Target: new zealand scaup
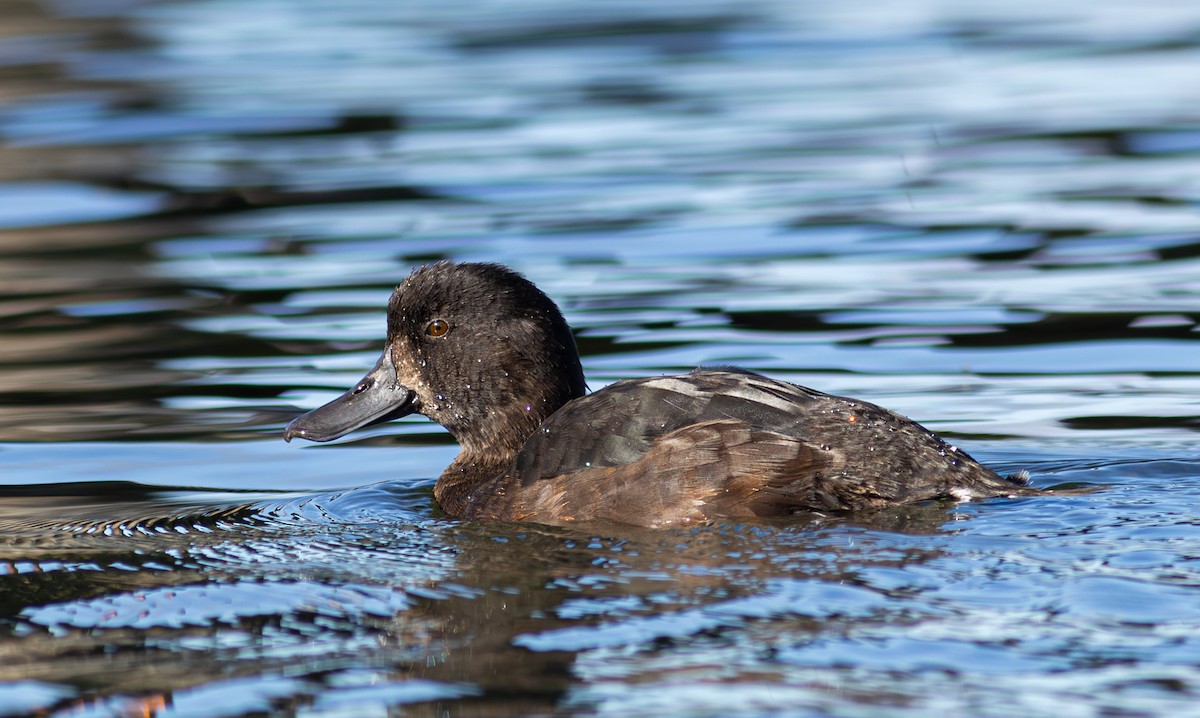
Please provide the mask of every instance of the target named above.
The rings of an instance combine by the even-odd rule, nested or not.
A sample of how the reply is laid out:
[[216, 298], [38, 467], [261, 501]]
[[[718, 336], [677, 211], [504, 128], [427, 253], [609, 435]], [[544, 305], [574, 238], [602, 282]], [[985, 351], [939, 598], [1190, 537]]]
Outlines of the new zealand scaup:
[[736, 368], [699, 369], [689, 374], [619, 381], [588, 396], [572, 332], [553, 301], [518, 273], [497, 264], [439, 262], [416, 269], [395, 291], [389, 303], [386, 347], [377, 364], [352, 390], [291, 422], [283, 436], [327, 442], [362, 427], [419, 412], [450, 430], [462, 451], [436, 482], [434, 494], [447, 516], [559, 524], [597, 520], [663, 528], [718, 517], [774, 517], [809, 511], [850, 512], [943, 498], [964, 499], [1035, 493], [1020, 477], [1003, 478], [913, 421], [865, 401], [833, 396]]

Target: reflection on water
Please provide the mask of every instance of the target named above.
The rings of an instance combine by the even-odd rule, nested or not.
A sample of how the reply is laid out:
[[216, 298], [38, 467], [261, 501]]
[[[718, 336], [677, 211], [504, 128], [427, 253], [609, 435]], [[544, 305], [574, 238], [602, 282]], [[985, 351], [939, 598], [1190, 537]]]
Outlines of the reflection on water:
[[[221, 0], [39, 3], [9, 0], [0, 14], [0, 715], [548, 715], [1061, 715], [1185, 715], [1200, 698], [1197, 417], [1200, 244], [1197, 173], [1200, 10], [1182, 2], [932, 6], [918, 2], [833, 5], [789, 0], [486, 4]], [[433, 506], [429, 485], [456, 450], [442, 431], [414, 417], [332, 446], [298, 448], [278, 441], [283, 423], [355, 381], [378, 353], [389, 289], [416, 263], [442, 258], [508, 262], [558, 299], [576, 330], [590, 384], [726, 362], [892, 407], [948, 435], [1001, 472], [1030, 469], [1035, 485], [1105, 486], [1092, 494], [903, 508], [874, 515], [655, 531], [450, 523]]]

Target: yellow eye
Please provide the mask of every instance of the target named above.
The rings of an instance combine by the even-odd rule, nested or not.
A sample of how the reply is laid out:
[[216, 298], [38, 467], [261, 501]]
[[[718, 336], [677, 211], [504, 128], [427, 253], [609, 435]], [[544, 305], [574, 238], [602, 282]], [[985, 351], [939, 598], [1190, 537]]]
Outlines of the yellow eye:
[[449, 331], [449, 327], [448, 323], [439, 319], [430, 322], [425, 329], [426, 334], [432, 337], [440, 337], [445, 335]]

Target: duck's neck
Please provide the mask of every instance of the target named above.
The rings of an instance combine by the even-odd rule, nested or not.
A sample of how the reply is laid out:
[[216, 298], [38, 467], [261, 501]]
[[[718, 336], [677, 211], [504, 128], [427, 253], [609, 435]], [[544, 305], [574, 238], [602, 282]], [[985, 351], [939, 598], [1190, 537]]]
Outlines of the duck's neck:
[[526, 385], [514, 387], [513, 396], [539, 396], [531, 401], [506, 402], [486, 412], [486, 416], [475, 415], [462, 422], [440, 421], [455, 436], [462, 448], [458, 456], [436, 481], [434, 492], [436, 499], [446, 515], [463, 518], [485, 518], [496, 514], [498, 508], [506, 505], [510, 498], [505, 495], [505, 484], [513, 464], [526, 443], [545, 421], [571, 400], [583, 396], [585, 388], [576, 362], [576, 373], [564, 373], [569, 381], [560, 376], [544, 380], [534, 375], [519, 377]]
[[[488, 420], [474, 422], [468, 426], [450, 429], [462, 447], [460, 453], [438, 479], [434, 488], [435, 497], [444, 512], [451, 517], [468, 518], [486, 516], [489, 508], [504, 501], [503, 480], [524, 445], [549, 414], [538, 410], [537, 405], [522, 404], [493, 411]], [[549, 406], [556, 411], [559, 405]]]

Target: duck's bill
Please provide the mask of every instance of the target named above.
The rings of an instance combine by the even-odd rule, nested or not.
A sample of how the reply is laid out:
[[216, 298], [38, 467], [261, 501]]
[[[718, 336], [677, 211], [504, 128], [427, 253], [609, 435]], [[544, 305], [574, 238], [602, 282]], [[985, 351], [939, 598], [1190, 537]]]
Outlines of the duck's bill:
[[355, 387], [328, 403], [296, 418], [285, 428], [284, 439], [300, 438], [318, 442], [324, 442], [339, 438], [357, 429], [409, 415], [418, 409], [415, 392], [398, 382], [390, 350], [385, 350], [379, 362]]

